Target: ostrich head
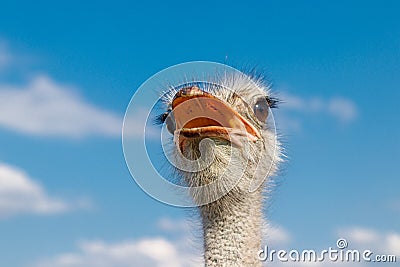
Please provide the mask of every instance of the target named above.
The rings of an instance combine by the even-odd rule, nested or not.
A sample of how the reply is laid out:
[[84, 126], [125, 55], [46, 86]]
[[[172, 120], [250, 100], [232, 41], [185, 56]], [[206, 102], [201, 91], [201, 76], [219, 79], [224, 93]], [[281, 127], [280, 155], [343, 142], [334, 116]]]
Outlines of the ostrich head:
[[206, 82], [185, 84], [168, 91], [164, 98], [167, 108], [166, 112], [159, 117], [160, 121], [166, 124], [167, 129], [173, 136], [175, 145], [172, 152], [177, 173], [190, 188], [193, 200], [199, 206], [204, 232], [205, 262], [207, 266], [259, 266], [256, 256], [261, 244], [262, 212], [262, 204], [264, 196], [265, 182], [276, 170], [280, 159], [280, 148], [274, 128], [271, 109], [276, 107], [277, 100], [271, 96], [269, 88], [262, 79], [236, 73], [232, 75], [222, 75]]

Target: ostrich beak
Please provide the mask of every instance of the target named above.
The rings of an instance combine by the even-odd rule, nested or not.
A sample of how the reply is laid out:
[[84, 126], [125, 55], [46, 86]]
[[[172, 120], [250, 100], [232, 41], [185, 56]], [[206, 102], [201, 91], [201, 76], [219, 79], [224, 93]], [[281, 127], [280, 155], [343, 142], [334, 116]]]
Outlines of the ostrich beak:
[[172, 102], [172, 106], [176, 127], [175, 136], [179, 138], [179, 146], [182, 147], [181, 142], [186, 138], [197, 138], [206, 137], [223, 138], [240, 147], [242, 146], [243, 138], [244, 137], [253, 142], [257, 141], [261, 136], [258, 130], [249, 122], [235, 110], [226, 103], [220, 100], [209, 93], [203, 91], [195, 86], [182, 88], [175, 96]]

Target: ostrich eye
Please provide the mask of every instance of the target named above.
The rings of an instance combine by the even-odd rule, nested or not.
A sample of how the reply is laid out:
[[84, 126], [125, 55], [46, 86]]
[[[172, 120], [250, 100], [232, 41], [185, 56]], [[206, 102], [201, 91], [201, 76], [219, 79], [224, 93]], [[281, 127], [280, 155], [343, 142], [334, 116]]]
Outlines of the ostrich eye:
[[166, 116], [165, 121], [167, 130], [172, 134], [174, 134], [175, 128], [176, 130], [175, 120], [172, 112], [170, 112], [169, 115]]
[[254, 113], [257, 119], [262, 122], [265, 122], [268, 116], [269, 112], [269, 106], [268, 102], [266, 98], [259, 98], [254, 106]]

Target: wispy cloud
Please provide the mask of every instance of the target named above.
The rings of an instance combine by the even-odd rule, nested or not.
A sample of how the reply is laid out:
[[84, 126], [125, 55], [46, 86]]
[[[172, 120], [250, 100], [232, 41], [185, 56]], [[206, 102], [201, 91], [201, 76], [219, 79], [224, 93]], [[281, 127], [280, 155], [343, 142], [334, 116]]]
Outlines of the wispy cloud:
[[338, 119], [343, 122], [350, 122], [357, 118], [358, 114], [358, 111], [356, 106], [354, 102], [348, 99], [341, 97], [335, 97], [337, 98], [333, 98], [328, 101], [328, 110], [331, 115], [336, 117]]
[[76, 89], [58, 83], [48, 77], [43, 75], [35, 77], [25, 85], [21, 85], [0, 84], [0, 127], [26, 134], [42, 136], [79, 137], [83, 137], [91, 135], [120, 136], [122, 125], [122, 117], [110, 111], [104, 110], [93, 105], [86, 101], [78, 94]]
[[300, 130], [305, 118], [304, 116], [329, 116], [341, 123], [349, 123], [357, 119], [359, 112], [356, 104], [351, 100], [341, 96], [328, 98], [316, 97], [305, 97], [285, 92], [280, 93], [280, 97], [284, 103], [281, 106], [281, 108], [278, 113], [277, 123], [285, 128], [292, 130]]
[[90, 202], [79, 200], [73, 203], [57, 198], [50, 196], [42, 186], [31, 178], [30, 176], [20, 169], [0, 162], [0, 219], [3, 218], [20, 214], [27, 214], [27, 213], [44, 215], [48, 214], [63, 213], [75, 208], [83, 208], [88, 206]]

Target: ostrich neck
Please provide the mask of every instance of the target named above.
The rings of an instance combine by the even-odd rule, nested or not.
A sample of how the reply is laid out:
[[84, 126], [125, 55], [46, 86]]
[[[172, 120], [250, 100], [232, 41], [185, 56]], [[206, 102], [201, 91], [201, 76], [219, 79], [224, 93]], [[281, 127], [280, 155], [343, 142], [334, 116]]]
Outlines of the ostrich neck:
[[262, 206], [262, 191], [257, 191], [246, 195], [242, 195], [238, 198], [232, 201], [232, 196], [225, 196], [214, 202], [201, 207], [201, 212], [203, 224], [205, 255], [204, 253], [206, 267], [227, 266], [262, 266], [261, 262], [257, 258], [257, 252], [261, 248]]

